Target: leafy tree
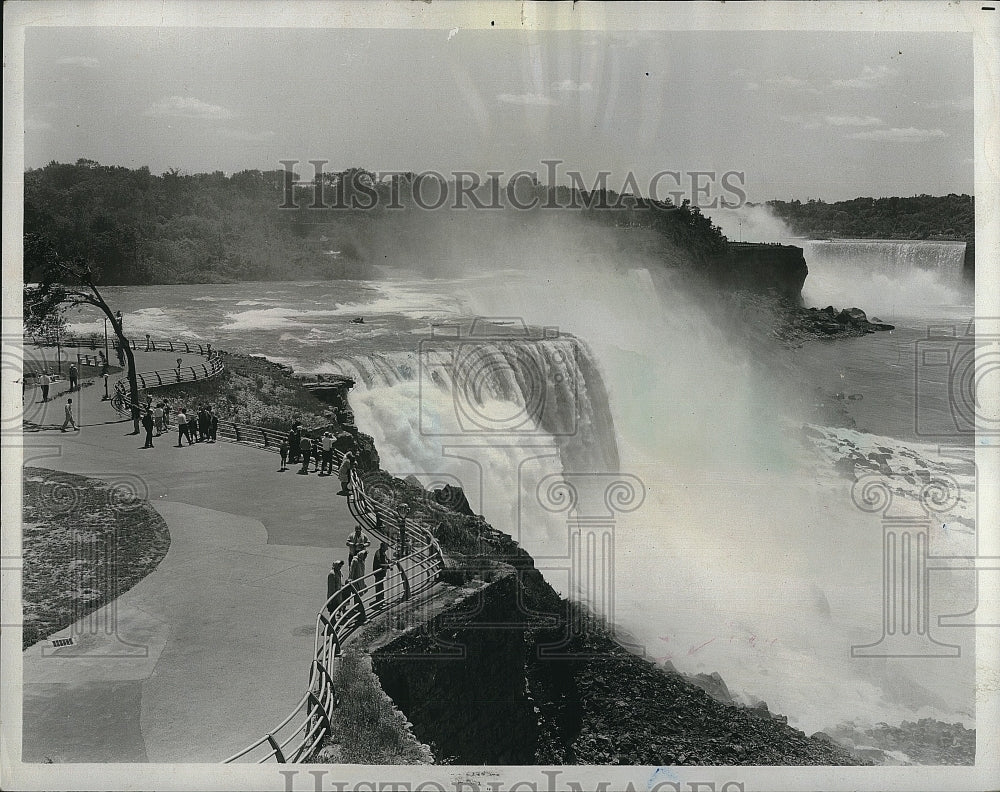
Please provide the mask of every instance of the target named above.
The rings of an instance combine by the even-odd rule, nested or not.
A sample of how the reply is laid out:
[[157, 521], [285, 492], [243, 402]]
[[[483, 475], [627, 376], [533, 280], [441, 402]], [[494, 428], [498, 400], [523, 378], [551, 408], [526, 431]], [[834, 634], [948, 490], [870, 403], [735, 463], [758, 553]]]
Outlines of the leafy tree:
[[99, 289], [100, 269], [82, 257], [67, 259], [59, 255], [48, 239], [32, 234], [24, 234], [24, 274], [23, 305], [25, 330], [30, 333], [41, 333], [54, 322], [58, 324], [58, 318], [67, 307], [92, 306], [101, 310], [110, 321], [120, 345], [126, 356], [134, 434], [139, 434], [138, 389], [134, 356], [129, 343], [116, 316], [106, 302]]

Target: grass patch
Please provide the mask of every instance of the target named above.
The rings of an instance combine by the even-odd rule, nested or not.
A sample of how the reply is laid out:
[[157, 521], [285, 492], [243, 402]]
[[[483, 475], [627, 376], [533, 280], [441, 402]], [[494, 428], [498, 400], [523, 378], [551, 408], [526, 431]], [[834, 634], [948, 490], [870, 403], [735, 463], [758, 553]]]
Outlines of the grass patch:
[[165, 556], [170, 544], [169, 532], [163, 518], [143, 499], [130, 497], [124, 488], [81, 476], [39, 468], [25, 467], [23, 471], [23, 649], [49, 636], [128, 591], [153, 570]]
[[414, 737], [404, 716], [394, 708], [391, 700], [383, 690], [372, 670], [370, 657], [355, 647], [348, 647], [337, 664], [333, 677], [341, 701], [332, 721], [332, 733], [326, 745], [318, 753], [314, 761], [325, 763], [345, 764], [400, 765], [432, 764], [434, 760], [429, 747], [421, 743]]

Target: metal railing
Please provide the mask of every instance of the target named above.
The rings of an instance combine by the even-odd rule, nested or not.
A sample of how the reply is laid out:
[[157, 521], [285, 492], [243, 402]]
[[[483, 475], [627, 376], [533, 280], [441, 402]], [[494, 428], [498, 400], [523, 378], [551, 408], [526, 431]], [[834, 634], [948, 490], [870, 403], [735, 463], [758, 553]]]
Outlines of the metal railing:
[[[150, 337], [139, 341], [128, 339], [128, 344], [133, 351], [158, 351], [181, 352], [206, 356], [211, 355], [213, 350], [212, 344], [198, 341], [184, 341], [165, 339], [154, 339]], [[55, 346], [85, 348], [96, 350], [103, 348], [104, 344], [103, 336], [70, 334], [57, 336], [53, 334], [43, 334], [29, 337], [34, 343], [43, 346]], [[119, 342], [117, 336], [109, 336], [108, 343], [110, 348], [117, 350]]]
[[[292, 763], [303, 761], [313, 754], [330, 731], [334, 711], [339, 704], [331, 672], [346, 643], [360, 627], [376, 616], [427, 591], [435, 585], [443, 565], [442, 551], [431, 531], [416, 520], [406, 522], [411, 551], [390, 565], [389, 571], [380, 575], [372, 572], [349, 582], [330, 597], [317, 615], [312, 659], [305, 693], [293, 710], [270, 732], [226, 759], [225, 763], [239, 761]], [[394, 525], [397, 532], [404, 517], [369, 494], [361, 477], [352, 471], [348, 501], [351, 513], [375, 535], [392, 544], [396, 539], [385, 531]], [[338, 463], [343, 459], [337, 452]]]
[[[185, 366], [140, 373], [136, 374], [138, 387], [143, 390], [175, 384], [204, 380], [217, 376], [226, 368], [220, 356], [209, 357], [205, 363], [192, 366]], [[112, 399], [112, 406], [121, 413], [126, 414], [130, 413], [131, 404], [130, 399], [130, 388], [127, 376], [117, 379], [114, 386], [115, 394]]]

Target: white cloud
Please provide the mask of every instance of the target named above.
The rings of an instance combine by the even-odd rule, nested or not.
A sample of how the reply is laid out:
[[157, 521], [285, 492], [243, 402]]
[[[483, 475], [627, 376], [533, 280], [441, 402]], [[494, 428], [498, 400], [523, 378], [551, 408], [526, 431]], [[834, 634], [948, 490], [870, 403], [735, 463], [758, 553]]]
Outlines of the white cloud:
[[827, 115], [824, 120], [829, 124], [835, 126], [881, 126], [884, 122], [879, 118], [872, 116], [864, 116], [864, 117], [848, 115], [838, 116]]
[[577, 83], [569, 79], [567, 79], [557, 83], [553, 86], [554, 91], [565, 92], [586, 92], [591, 91], [593, 87], [591, 82]]
[[536, 93], [510, 94], [505, 93], [497, 95], [497, 100], [504, 103], [538, 106], [555, 105], [556, 101], [548, 95]]
[[222, 128], [218, 130], [218, 134], [229, 139], [244, 142], [264, 142], [274, 137], [275, 133], [269, 130], [265, 131], [256, 131], [241, 129]]
[[91, 69], [95, 69], [99, 67], [100, 63], [98, 59], [92, 57], [82, 56], [67, 56], [58, 59], [54, 62], [58, 65], [75, 66]]
[[818, 89], [811, 85], [811, 83], [807, 80], [789, 75], [785, 75], [781, 77], [771, 77], [766, 79], [765, 82], [768, 86], [778, 90], [795, 91], [814, 93], [818, 93]]
[[896, 69], [883, 65], [874, 68], [867, 66], [864, 67], [862, 74], [856, 77], [845, 79], [835, 79], [831, 81], [832, 87], [858, 89], [869, 89], [876, 85], [884, 82], [888, 79], [897, 75], [898, 71]]
[[801, 126], [805, 129], [818, 129], [821, 125], [814, 114], [807, 116], [799, 114], [784, 115], [779, 118], [782, 122], [790, 124], [796, 124]]
[[848, 136], [853, 139], [885, 142], [914, 143], [924, 142], [930, 140], [944, 138], [948, 136], [942, 129], [921, 129], [910, 127], [908, 128], [896, 128], [869, 130], [854, 133]]
[[24, 121], [24, 128], [26, 132], [34, 132], [52, 129], [52, 125], [48, 122], [28, 117]]
[[234, 116], [228, 108], [207, 103], [193, 97], [171, 96], [156, 102], [147, 109], [144, 114], [148, 116], [193, 118], [219, 120], [227, 120]]
[[750, 91], [756, 91], [760, 89], [760, 83], [752, 81], [745, 84], [745, 90]]

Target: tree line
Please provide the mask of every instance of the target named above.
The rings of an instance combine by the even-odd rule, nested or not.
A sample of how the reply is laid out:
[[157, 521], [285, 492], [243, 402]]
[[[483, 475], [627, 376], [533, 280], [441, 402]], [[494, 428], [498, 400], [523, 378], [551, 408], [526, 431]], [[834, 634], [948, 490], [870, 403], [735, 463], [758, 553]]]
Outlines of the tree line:
[[944, 196], [883, 197], [879, 198], [861, 197], [850, 200], [828, 203], [820, 200], [769, 201], [765, 204], [798, 234], [815, 238], [854, 238], [944, 240], [974, 241], [974, 198], [969, 195], [951, 194]]
[[[466, 212], [462, 218], [453, 218], [454, 210], [426, 211], [413, 198], [414, 173], [375, 182], [374, 174], [360, 167], [323, 175], [324, 208], [317, 208], [315, 184], [290, 183], [290, 174], [282, 170], [186, 174], [174, 169], [155, 176], [148, 167], [106, 166], [85, 158], [71, 164], [54, 162], [24, 173], [24, 234], [33, 241], [27, 253], [44, 248], [64, 261], [87, 262], [102, 284], [152, 284], [270, 280], [301, 280], [372, 277], [379, 268], [408, 255], [417, 264], [423, 253], [438, 254], [442, 247], [427, 246], [428, 240], [448, 235], [459, 224], [473, 225], [471, 215], [490, 215], [489, 210]], [[551, 216], [548, 206], [597, 230], [612, 227], [625, 232], [636, 229], [648, 231], [695, 262], [706, 261], [724, 252], [726, 241], [719, 228], [686, 201], [676, 205], [608, 191], [587, 192], [566, 187], [550, 187], [536, 182], [517, 186], [519, 205], [533, 194], [538, 199], [530, 209], [500, 212], [508, 228], [521, 229], [541, 216]], [[483, 184], [476, 193], [483, 197], [497, 185]], [[34, 265], [26, 259], [26, 277]]]

